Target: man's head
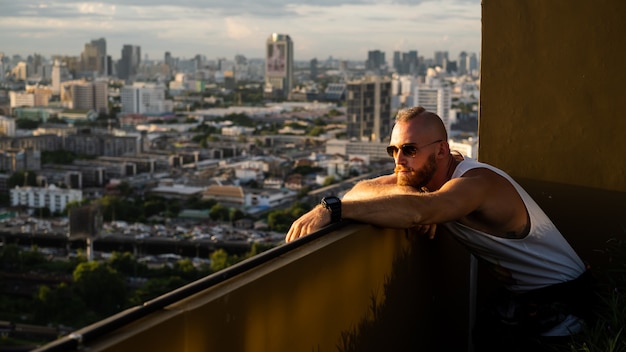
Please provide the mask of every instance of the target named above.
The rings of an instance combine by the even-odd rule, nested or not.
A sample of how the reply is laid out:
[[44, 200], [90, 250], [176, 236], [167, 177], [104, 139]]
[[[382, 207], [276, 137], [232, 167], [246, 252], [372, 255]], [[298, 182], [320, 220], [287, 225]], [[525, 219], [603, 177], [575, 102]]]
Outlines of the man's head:
[[417, 188], [427, 187], [432, 190], [441, 187], [442, 173], [447, 173], [446, 167], [449, 155], [449, 147], [447, 141], [447, 133], [444, 125], [439, 116], [419, 106], [400, 111], [396, 117], [396, 122], [394, 126], [388, 151], [394, 158], [396, 166], [397, 183], [401, 185], [407, 185]]

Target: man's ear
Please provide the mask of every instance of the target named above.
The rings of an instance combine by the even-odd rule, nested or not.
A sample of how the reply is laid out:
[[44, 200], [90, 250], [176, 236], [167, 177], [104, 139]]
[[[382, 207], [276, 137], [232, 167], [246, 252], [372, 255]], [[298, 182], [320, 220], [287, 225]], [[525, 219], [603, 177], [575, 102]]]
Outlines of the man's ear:
[[447, 142], [441, 142], [438, 144], [437, 155], [439, 157], [443, 157], [448, 155], [450, 151], [449, 150], [449, 146]]

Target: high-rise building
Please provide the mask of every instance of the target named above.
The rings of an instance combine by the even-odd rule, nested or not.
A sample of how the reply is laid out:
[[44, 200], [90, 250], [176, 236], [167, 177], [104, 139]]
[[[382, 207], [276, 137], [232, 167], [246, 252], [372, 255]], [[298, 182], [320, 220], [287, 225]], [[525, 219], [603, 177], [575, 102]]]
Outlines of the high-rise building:
[[418, 55], [417, 51], [414, 50], [404, 53], [397, 51], [394, 52], [394, 68], [398, 74], [403, 75], [409, 74], [413, 75], [417, 75], [419, 66]]
[[61, 72], [61, 65], [59, 61], [60, 60], [54, 60], [54, 63], [52, 68], [51, 83], [52, 93], [56, 95], [60, 94]]
[[159, 85], [143, 83], [136, 83], [131, 86], [124, 86], [120, 92], [120, 98], [122, 106], [121, 112], [129, 114], [159, 114], [165, 112], [171, 112], [171, 108], [165, 100], [165, 87]]
[[469, 57], [468, 62], [469, 68], [468, 66], [469, 72], [470, 74], [474, 74], [475, 72], [477, 73], [479, 67], [478, 60], [476, 53], [471, 53]]
[[461, 51], [459, 55], [458, 62], [458, 67], [457, 65], [458, 73], [459, 75], [463, 75], [468, 74], [469, 70], [469, 60], [468, 62], [469, 57], [465, 51]]
[[379, 71], [383, 69], [385, 64], [386, 64], [385, 57], [385, 53], [380, 51], [381, 50], [374, 50], [372, 51], [368, 51], [368, 57], [366, 63], [366, 69], [369, 70], [375, 71]]
[[347, 134], [349, 138], [354, 138], [360, 141], [375, 141], [380, 142], [389, 137], [391, 132], [393, 122], [391, 112], [391, 80], [378, 76], [371, 76], [360, 80], [348, 82], [347, 87], [346, 101], [347, 105]]
[[96, 47], [90, 43], [86, 43], [83, 51], [81, 54], [81, 70], [86, 72], [88, 71], [92, 72], [96, 72], [98, 68], [97, 64], [98, 62], [98, 56], [97, 47]]
[[294, 45], [289, 35], [274, 33], [266, 40], [265, 86], [265, 95], [269, 97], [282, 98], [288, 98], [293, 86], [294, 56]]
[[95, 47], [97, 52], [97, 71], [100, 76], [108, 76], [110, 73], [108, 69], [107, 55], [106, 40], [105, 38], [100, 38], [91, 41], [91, 45]]
[[0, 82], [4, 81], [5, 77], [5, 57], [3, 52], [0, 52]]
[[435, 51], [434, 60], [435, 58], [435, 65], [444, 68], [449, 60], [448, 52], [446, 51]]
[[121, 56], [118, 66], [118, 78], [128, 80], [137, 75], [140, 63], [141, 63], [141, 50], [139, 46], [128, 45], [124, 45], [122, 49]]
[[11, 76], [16, 80], [21, 80], [25, 81], [27, 79], [28, 75], [28, 66], [26, 62], [22, 61], [21, 61], [11, 69]]
[[69, 81], [61, 83], [61, 101], [68, 109], [87, 110], [93, 110], [99, 113], [108, 113], [108, 86], [107, 82], [101, 81], [96, 82], [76, 81]]

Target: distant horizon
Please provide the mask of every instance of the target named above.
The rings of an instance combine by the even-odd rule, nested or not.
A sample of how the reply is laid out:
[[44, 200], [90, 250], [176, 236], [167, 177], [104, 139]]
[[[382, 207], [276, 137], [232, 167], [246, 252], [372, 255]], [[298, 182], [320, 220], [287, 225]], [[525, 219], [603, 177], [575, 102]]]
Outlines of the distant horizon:
[[293, 2], [273, 1], [270, 5], [262, 0], [242, 6], [237, 4], [212, 1], [189, 0], [179, 4], [171, 4], [164, 0], [155, 0], [148, 4], [143, 0], [103, 0], [97, 3], [86, 3], [73, 0], [58, 0], [51, 4], [16, 1], [4, 4], [0, 19], [0, 51], [9, 57], [19, 55], [25, 58], [36, 53], [48, 59], [54, 55], [79, 56], [87, 43], [102, 38], [107, 42], [107, 53], [114, 61], [120, 58], [123, 45], [135, 45], [140, 47], [142, 60], [162, 60], [168, 50], [174, 58], [187, 59], [200, 55], [210, 60], [221, 58], [233, 58], [238, 55], [256, 59], [264, 58], [264, 42], [273, 33], [288, 34], [294, 42], [294, 61], [307, 61], [312, 59], [325, 60], [330, 57], [340, 60], [366, 61], [368, 51], [377, 50], [384, 52], [388, 63], [394, 51], [407, 52], [415, 49], [421, 57], [432, 58], [436, 51], [448, 51], [450, 60], [456, 60], [460, 52], [480, 54], [481, 16], [481, 0], [406, 0], [380, 4], [364, 0], [319, 1], [314, 5], [308, 5], [302, 0]]

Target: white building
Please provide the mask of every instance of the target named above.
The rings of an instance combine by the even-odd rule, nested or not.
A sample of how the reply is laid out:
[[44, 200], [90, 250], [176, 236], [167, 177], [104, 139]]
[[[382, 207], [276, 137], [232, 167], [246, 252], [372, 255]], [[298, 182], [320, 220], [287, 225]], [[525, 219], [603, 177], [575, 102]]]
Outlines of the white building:
[[273, 208], [287, 204], [291, 204], [296, 201], [297, 196], [297, 192], [286, 189], [248, 189], [245, 193], [245, 204], [249, 212], [253, 208]]
[[173, 111], [173, 102], [165, 99], [165, 87], [160, 85], [144, 83], [136, 83], [131, 86], [125, 86], [121, 89], [120, 96], [122, 106], [121, 113], [146, 114], [159, 114]]
[[449, 139], [450, 149], [457, 151], [463, 155], [468, 156], [471, 158], [476, 159], [478, 155], [478, 139], [471, 137], [466, 139], [458, 140]]
[[13, 206], [24, 206], [35, 209], [44, 207], [49, 209], [52, 212], [62, 212], [70, 202], [82, 202], [82, 190], [74, 189], [67, 189], [57, 188], [54, 184], [47, 187], [21, 187], [17, 186], [13, 189], [10, 190], [11, 204]]
[[447, 131], [450, 131], [452, 121], [450, 117], [451, 101], [451, 91], [450, 87], [444, 86], [430, 86], [426, 85], [424, 86], [419, 86], [415, 88], [413, 102], [415, 106], [419, 105], [424, 107], [427, 110], [436, 113], [443, 121]]

